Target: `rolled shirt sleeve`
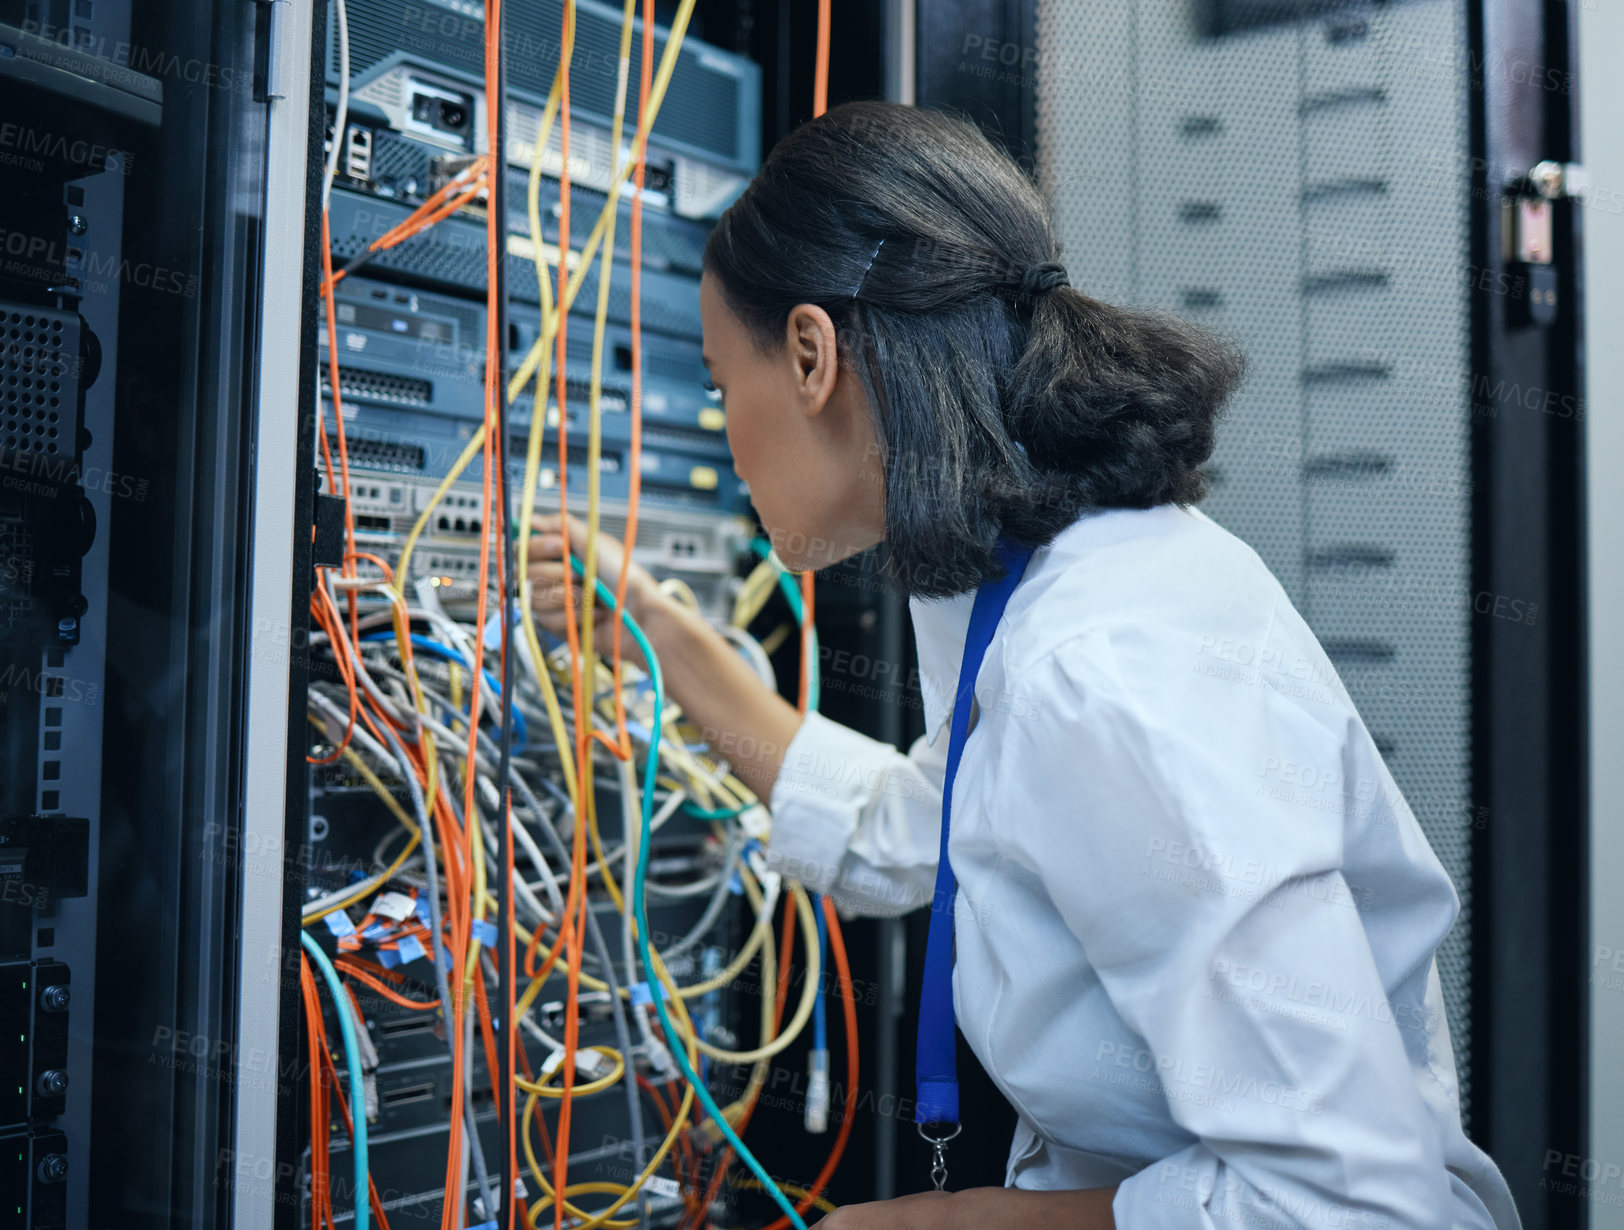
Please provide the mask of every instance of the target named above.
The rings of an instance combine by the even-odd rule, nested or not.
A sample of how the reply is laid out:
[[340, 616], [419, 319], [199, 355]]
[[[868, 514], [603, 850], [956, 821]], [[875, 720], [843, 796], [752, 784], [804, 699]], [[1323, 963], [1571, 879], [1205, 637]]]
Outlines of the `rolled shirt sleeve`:
[[1035, 874], [1076, 937], [1131, 1036], [1081, 1040], [1072, 1061], [1110, 1081], [1119, 1066], [1161, 1081], [1173, 1120], [1192, 1137], [1190, 1144], [1121, 1182], [1112, 1209], [1120, 1230], [1214, 1230], [1239, 1224], [1290, 1227], [1449, 1227], [1451, 1191], [1442, 1153], [1393, 1018], [1377, 1010], [1313, 1012], [1294, 989], [1332, 980], [1338, 1002], [1381, 1005], [1387, 997], [1355, 896], [1342, 876], [1342, 817], [1296, 806], [1258, 790], [1258, 757], [1269, 752], [1328, 767], [1344, 765], [1353, 741], [1369, 738], [1351, 712], [1340, 729], [1267, 688], [1236, 688], [1222, 698], [1192, 689], [1132, 638], [1101, 631], [1067, 639], [1019, 677], [1041, 719], [1012, 722], [990, 759], [1009, 810], [1004, 852]]
[[815, 712], [808, 713], [787, 749], [768, 803], [773, 821], [765, 852], [769, 868], [833, 898], [838, 908], [849, 915], [896, 916], [917, 908], [931, 901], [939, 856], [941, 795], [947, 739], [938, 739], [934, 747], [919, 738], [906, 756], [893, 747], [843, 726]]

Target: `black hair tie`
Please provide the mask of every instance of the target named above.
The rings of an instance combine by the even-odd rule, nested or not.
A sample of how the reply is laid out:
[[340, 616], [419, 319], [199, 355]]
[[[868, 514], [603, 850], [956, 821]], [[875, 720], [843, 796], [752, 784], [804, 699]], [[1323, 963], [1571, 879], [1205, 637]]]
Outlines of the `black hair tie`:
[[1056, 262], [1041, 262], [1030, 267], [1023, 276], [1017, 292], [1020, 297], [1030, 299], [1035, 298], [1057, 287], [1070, 285], [1064, 266]]

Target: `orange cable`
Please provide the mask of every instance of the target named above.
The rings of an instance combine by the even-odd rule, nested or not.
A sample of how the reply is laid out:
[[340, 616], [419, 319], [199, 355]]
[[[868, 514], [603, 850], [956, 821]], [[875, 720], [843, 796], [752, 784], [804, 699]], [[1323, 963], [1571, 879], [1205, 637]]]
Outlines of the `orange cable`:
[[323, 1095], [321, 1057], [324, 1050], [324, 1030], [308, 958], [301, 952], [301, 993], [305, 1012], [310, 1089], [311, 1139], [311, 1196], [312, 1230], [320, 1230], [324, 1223], [323, 1211], [328, 1191], [327, 1169], [328, 1151], [326, 1138], [327, 1118]]
[[[486, 620], [491, 567], [491, 535], [481, 533], [470, 685], [469, 719], [464, 772], [463, 822], [458, 846], [467, 862], [484, 855], [481, 849], [476, 855], [474, 833], [479, 824], [476, 795], [476, 763]], [[482, 443], [482, 509], [487, 510], [486, 530], [492, 529], [488, 511], [492, 506], [495, 463], [493, 411], [495, 394], [497, 343], [497, 263], [500, 246], [493, 211], [487, 211], [486, 359], [484, 381], [484, 431]], [[462, 1116], [459, 1112], [467, 1076], [460, 1045], [453, 1049], [452, 1078], [452, 1108], [442, 1211], [442, 1230], [454, 1230], [463, 1213], [464, 1195], [460, 1190]], [[467, 1007], [463, 990], [467, 977], [468, 941], [464, 922], [471, 933], [472, 909], [465, 914], [458, 908], [450, 946], [454, 976], [447, 985], [455, 988], [448, 1023], [454, 1037], [462, 1037]], [[485, 16], [485, 61], [487, 98], [495, 97], [488, 87], [494, 57], [493, 30], [499, 27], [499, 0], [488, 0]], [[500, 173], [489, 176], [500, 190]]]
[[813, 117], [821, 116], [827, 108], [827, 99], [829, 64], [831, 0], [819, 0], [814, 86]]
[[[787, 1000], [796, 921], [794, 899], [786, 894], [780, 946], [772, 1033], [777, 1034]], [[700, 1221], [696, 1221], [696, 1226], [705, 1223], [705, 1212], [715, 1200], [727, 1173], [736, 1155], [732, 1147], [726, 1147], [699, 1207]], [[734, 1130], [741, 1138], [753, 1115], [760, 1095], [759, 1089], [744, 1107]]]
[[[349, 1105], [342, 1091], [332, 1053], [324, 1046], [321, 1051], [322, 1069], [327, 1090], [335, 1101], [346, 1130], [353, 1144], [355, 1132]], [[368, 1178], [368, 1190], [369, 1204], [382, 1230], [388, 1230], [388, 1222], [374, 1181], [369, 1171]], [[329, 1196], [327, 1212], [331, 1226], [331, 1205]]]
[[340, 971], [364, 984], [378, 994], [396, 1004], [415, 1011], [428, 1011], [440, 1007], [440, 1000], [436, 998], [428, 1001], [412, 999], [395, 991], [365, 971], [353, 964], [340, 959], [334, 963]]
[[[825, 894], [822, 899], [830, 949], [839, 975], [847, 1040], [847, 1071], [846, 1098], [839, 1129], [829, 1156], [805, 1195], [796, 1205], [797, 1212], [803, 1215], [811, 1208], [832, 1176], [842, 1157], [854, 1123], [859, 1077], [858, 1030], [853, 983], [843, 937], [832, 900]], [[782, 1216], [768, 1225], [765, 1230], [789, 1230], [789, 1219]]]

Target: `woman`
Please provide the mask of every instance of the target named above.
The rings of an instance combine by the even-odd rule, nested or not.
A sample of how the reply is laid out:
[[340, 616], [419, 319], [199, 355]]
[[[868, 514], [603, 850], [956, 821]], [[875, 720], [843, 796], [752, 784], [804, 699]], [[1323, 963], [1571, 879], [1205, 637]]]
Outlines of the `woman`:
[[[957, 1024], [1019, 1116], [1004, 1186], [840, 1208], [820, 1224], [829, 1229], [980, 1227], [1518, 1227], [1501, 1173], [1464, 1135], [1434, 952], [1459, 912], [1458, 898], [1318, 643], [1258, 555], [1197, 510], [1217, 417], [1241, 373], [1240, 359], [1219, 341], [1178, 321], [1106, 306], [1067, 284], [1046, 205], [1020, 170], [968, 124], [927, 110], [866, 102], [835, 108], [784, 139], [709, 239], [701, 297], [707, 368], [722, 395], [733, 456], [780, 556], [791, 569], [817, 568], [881, 543], [884, 574], [911, 596], [927, 731], [906, 756], [772, 695], [721, 637], [632, 567], [627, 602], [660, 656], [669, 690], [772, 809], [772, 865], [856, 913], [893, 914], [931, 902], [938, 880], [949, 745], [962, 747], [948, 827], [953, 980]], [[544, 622], [561, 628], [558, 519], [546, 519], [531, 562]], [[972, 618], [976, 597], [1003, 585], [1006, 608]], [[963, 653], [976, 629], [991, 640], [979, 667]], [[624, 565], [613, 543], [599, 546], [608, 580]]]

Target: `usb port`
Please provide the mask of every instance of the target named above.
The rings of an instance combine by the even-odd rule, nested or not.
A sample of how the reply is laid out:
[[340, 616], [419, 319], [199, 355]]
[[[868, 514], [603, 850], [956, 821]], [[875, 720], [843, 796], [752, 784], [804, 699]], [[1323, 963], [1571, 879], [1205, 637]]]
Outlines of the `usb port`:
[[344, 170], [348, 178], [364, 183], [370, 181], [373, 135], [371, 129], [358, 125], [352, 125], [348, 127], [344, 159]]
[[433, 1033], [434, 1019], [431, 1014], [425, 1013], [414, 1017], [405, 1017], [382, 1022], [376, 1027], [375, 1032], [384, 1038], [399, 1038], [421, 1033]]

